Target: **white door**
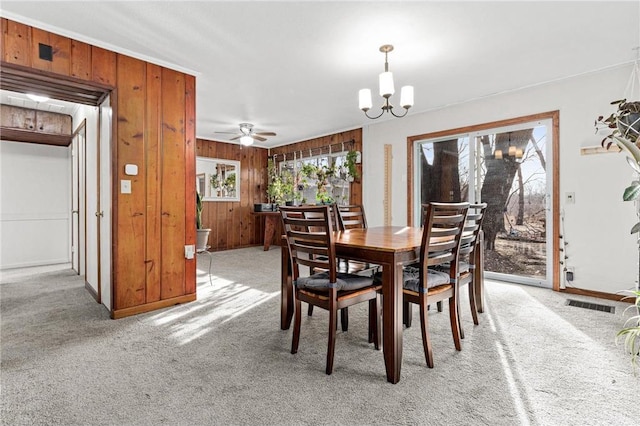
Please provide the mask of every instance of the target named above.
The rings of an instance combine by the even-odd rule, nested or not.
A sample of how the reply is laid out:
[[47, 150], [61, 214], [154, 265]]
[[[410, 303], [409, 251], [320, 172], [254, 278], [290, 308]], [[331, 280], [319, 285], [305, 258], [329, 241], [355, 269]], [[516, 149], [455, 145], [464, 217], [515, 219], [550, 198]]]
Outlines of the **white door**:
[[[80, 183], [79, 170], [79, 146], [78, 135], [74, 134], [71, 145], [72, 167], [71, 173], [72, 179], [71, 185], [72, 189], [71, 196], [71, 228], [72, 232], [71, 237], [71, 251], [72, 269], [80, 274], [79, 258], [80, 254], [79, 239], [79, 232], [80, 228], [79, 223], [79, 187]], [[84, 129], [84, 124], [81, 128]]]
[[[85, 163], [86, 177], [85, 182], [86, 188], [85, 192], [86, 200], [86, 274], [85, 279], [88, 285], [99, 295], [98, 273], [99, 269], [98, 260], [98, 247], [99, 195], [98, 176], [99, 170], [98, 160], [99, 154], [98, 148], [99, 140], [92, 138], [85, 143]], [[87, 115], [87, 119], [88, 125], [98, 130], [98, 123], [97, 116], [92, 113]]]
[[421, 204], [433, 201], [453, 201], [488, 202], [488, 206], [483, 226], [485, 234], [485, 277], [551, 288], [553, 280], [553, 214], [550, 202], [553, 190], [552, 143], [551, 119], [518, 123], [508, 127], [488, 129], [428, 140], [416, 141], [414, 160], [414, 199], [420, 201], [414, 204], [414, 226], [421, 226]]
[[107, 97], [104, 102], [100, 105], [99, 117], [100, 127], [99, 146], [100, 158], [99, 166], [100, 172], [99, 178], [100, 194], [99, 203], [100, 207], [99, 224], [100, 294], [101, 302], [110, 312], [112, 303], [111, 298], [111, 153], [110, 149], [111, 145], [112, 112], [110, 105], [110, 97]]

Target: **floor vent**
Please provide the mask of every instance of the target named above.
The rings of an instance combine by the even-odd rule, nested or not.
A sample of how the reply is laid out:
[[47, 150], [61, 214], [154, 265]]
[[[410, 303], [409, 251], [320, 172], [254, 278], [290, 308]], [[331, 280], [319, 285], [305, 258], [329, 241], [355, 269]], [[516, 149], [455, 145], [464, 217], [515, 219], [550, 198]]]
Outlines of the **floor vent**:
[[593, 303], [572, 299], [567, 299], [566, 305], [599, 311], [615, 314], [615, 307], [613, 306]]

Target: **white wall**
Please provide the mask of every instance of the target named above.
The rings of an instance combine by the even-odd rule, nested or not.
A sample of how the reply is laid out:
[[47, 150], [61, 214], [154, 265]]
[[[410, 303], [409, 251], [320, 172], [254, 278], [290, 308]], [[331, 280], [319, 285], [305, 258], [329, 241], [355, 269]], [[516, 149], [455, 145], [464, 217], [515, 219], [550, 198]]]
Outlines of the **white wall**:
[[70, 262], [70, 225], [71, 157], [69, 148], [26, 143], [1, 141], [0, 146], [0, 174], [1, 178], [0, 213], [0, 269]]
[[[384, 180], [384, 144], [393, 144], [392, 224], [407, 225], [407, 166], [406, 137], [555, 110], [560, 110], [560, 181], [561, 207], [564, 212], [564, 233], [567, 243], [568, 266], [575, 267], [574, 287], [611, 293], [634, 287], [638, 269], [638, 249], [635, 237], [629, 234], [630, 227], [637, 222], [633, 203], [622, 202], [622, 192], [632, 179], [632, 171], [621, 154], [580, 155], [580, 147], [599, 145], [603, 136], [595, 134], [594, 121], [598, 115], [607, 115], [615, 109], [608, 103], [623, 97], [631, 70], [630, 66], [573, 78], [519, 91], [490, 97], [425, 113], [410, 113], [407, 117], [368, 125], [363, 128], [363, 201], [367, 208], [367, 217], [370, 227], [383, 224], [383, 201], [381, 197]], [[564, 205], [564, 192], [575, 192], [575, 204]], [[429, 93], [416, 93], [416, 101], [419, 105], [421, 95], [427, 97]]]

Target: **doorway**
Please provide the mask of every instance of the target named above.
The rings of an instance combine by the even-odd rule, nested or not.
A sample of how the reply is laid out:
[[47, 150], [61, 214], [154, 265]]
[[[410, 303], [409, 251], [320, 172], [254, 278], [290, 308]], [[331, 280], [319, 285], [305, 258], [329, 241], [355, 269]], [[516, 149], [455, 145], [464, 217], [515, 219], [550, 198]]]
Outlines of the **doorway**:
[[486, 202], [488, 206], [483, 227], [485, 238], [485, 277], [490, 278], [557, 289], [559, 285], [558, 213], [558, 187], [554, 179], [557, 169], [557, 113], [550, 113], [433, 134], [421, 135], [409, 138], [409, 150], [412, 180], [409, 199], [417, 201], [410, 203], [410, 225], [421, 226], [421, 205], [433, 201], [455, 202], [459, 201]]
[[103, 224], [111, 219], [111, 150], [112, 126], [110, 98], [112, 87], [80, 81], [71, 77], [57, 76], [50, 76], [45, 73], [34, 72], [9, 64], [0, 69], [0, 88], [21, 94], [37, 93], [55, 100], [75, 103], [85, 113], [72, 113], [76, 127], [71, 144], [71, 201], [68, 206], [71, 212], [69, 237], [73, 247], [71, 255], [72, 268], [80, 275], [85, 276], [85, 287], [97, 301], [111, 311], [111, 223]]

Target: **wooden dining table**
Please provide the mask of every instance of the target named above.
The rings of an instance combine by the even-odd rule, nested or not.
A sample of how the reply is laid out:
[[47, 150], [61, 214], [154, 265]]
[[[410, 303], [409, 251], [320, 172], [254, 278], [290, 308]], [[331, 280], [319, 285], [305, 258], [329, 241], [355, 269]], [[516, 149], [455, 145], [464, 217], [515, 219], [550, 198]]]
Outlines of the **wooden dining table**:
[[[383, 285], [383, 349], [387, 380], [394, 384], [399, 382], [401, 370], [403, 339], [403, 265], [418, 261], [422, 235], [421, 227], [382, 226], [336, 232], [335, 237], [336, 257], [343, 259], [349, 259], [382, 265]], [[292, 285], [291, 268], [287, 244], [283, 244], [281, 252], [281, 329], [289, 329], [294, 311], [294, 293]]]

